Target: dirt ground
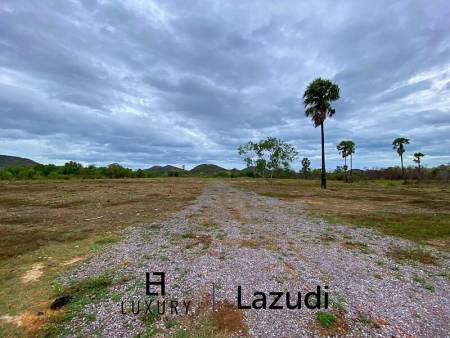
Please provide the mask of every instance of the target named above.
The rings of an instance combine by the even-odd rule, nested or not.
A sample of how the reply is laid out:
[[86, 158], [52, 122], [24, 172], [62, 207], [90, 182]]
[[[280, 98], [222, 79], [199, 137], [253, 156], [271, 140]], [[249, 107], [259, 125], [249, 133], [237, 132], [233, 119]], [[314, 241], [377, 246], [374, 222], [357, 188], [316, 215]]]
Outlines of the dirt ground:
[[[449, 330], [450, 301], [447, 294], [450, 283], [448, 272], [450, 258], [449, 253], [406, 240], [387, 236], [373, 229], [331, 224], [310, 218], [305, 207], [294, 201], [287, 202], [271, 197], [264, 197], [242, 188], [237, 188], [224, 181], [209, 181], [202, 194], [191, 204], [166, 221], [140, 225], [129, 229], [124, 239], [102, 255], [95, 257], [78, 268], [60, 277], [59, 282], [65, 285], [85, 285], [86, 280], [102, 280], [113, 271], [107, 287], [94, 289], [95, 300], [74, 295], [77, 300], [66, 311], [77, 309], [70, 320], [62, 323], [63, 335], [82, 336], [94, 332], [101, 336], [115, 336], [130, 337], [149, 334], [159, 337], [310, 337], [335, 335], [346, 336], [403, 336], [426, 337], [445, 336]], [[191, 299], [193, 313], [187, 317], [168, 314], [152, 320], [130, 314], [120, 314], [118, 303], [123, 300], [137, 299], [145, 295], [144, 276], [148, 271], [164, 271], [167, 276], [168, 299]], [[330, 307], [310, 310], [303, 305], [300, 309], [287, 309], [285, 297], [279, 303], [284, 309], [236, 309], [238, 285], [243, 289], [242, 303], [249, 306], [255, 298], [253, 292], [277, 292], [290, 293], [296, 298], [321, 286], [322, 291], [328, 290]], [[215, 300], [219, 314], [212, 312], [212, 288], [213, 283], [215, 287]]]
[[52, 282], [57, 273], [71, 268], [80, 262], [87, 259], [103, 247], [113, 244], [120, 238], [120, 231], [128, 226], [144, 222], [163, 220], [193, 200], [201, 191], [205, 181], [201, 179], [187, 179], [179, 180], [167, 178], [159, 179], [105, 180], [75, 180], [55, 181], [51, 180], [31, 181], [0, 181], [0, 276], [0, 316], [10, 316], [0, 321], [0, 335], [20, 333], [12, 323], [17, 323], [16, 317], [26, 311], [37, 312], [46, 307], [53, 293]]
[[[1, 262], [3, 280], [1, 285], [0, 332], [4, 336], [21, 334], [57, 336], [83, 336], [95, 334], [100, 336], [223, 337], [281, 337], [330, 335], [353, 336], [442, 336], [449, 332], [450, 303], [447, 294], [450, 284], [450, 254], [440, 245], [428, 245], [432, 235], [427, 231], [425, 242], [402, 235], [392, 237], [381, 227], [370, 224], [364, 227], [326, 222], [314, 212], [323, 209], [324, 217], [339, 210], [339, 199], [347, 214], [361, 215], [360, 208], [372, 208], [373, 213], [389, 200], [379, 198], [390, 196], [397, 208], [385, 209], [386, 215], [409, 217], [408, 203], [421, 205], [415, 215], [434, 214], [443, 219], [448, 209], [438, 201], [444, 200], [447, 187], [363, 186], [333, 186], [326, 193], [318, 190], [308, 182], [240, 180], [197, 180], [178, 179], [59, 182], [21, 182], [5, 187], [7, 194], [2, 194], [2, 229], [10, 229], [15, 216], [22, 217], [15, 232], [33, 235], [39, 240], [45, 239], [39, 247], [23, 244], [20, 235], [16, 243], [6, 242], [9, 247]], [[168, 277], [169, 299], [191, 299], [193, 314], [189, 316], [137, 317], [121, 315], [118, 306], [121, 300], [142, 295], [145, 271], [165, 271]], [[238, 310], [235, 305], [238, 284], [243, 287], [245, 304], [251, 303], [253, 292], [288, 291], [294, 294], [312, 291], [319, 285], [329, 289], [330, 307], [321, 311], [304, 309], [298, 310]], [[49, 304], [55, 297], [68, 293], [74, 297], [61, 311], [49, 310]], [[24, 253], [14, 256], [7, 254], [19, 245], [24, 245]], [[417, 201], [429, 197], [438, 202], [431, 207]], [[211, 310], [211, 288], [214, 283], [216, 311]], [[418, 227], [416, 223], [405, 222], [406, 226]], [[449, 231], [442, 224], [437, 230]], [[66, 240], [58, 241], [67, 231]]]
[[181, 180], [169, 179], [133, 179], [131, 180], [100, 180], [34, 181], [0, 182], [0, 236], [1, 240], [0, 255], [0, 260], [29, 252], [53, 242], [63, 242], [80, 240], [99, 233], [116, 230], [128, 225], [146, 221], [150, 219], [162, 219], [179, 208], [198, 194], [202, 185], [202, 181], [186, 179]]

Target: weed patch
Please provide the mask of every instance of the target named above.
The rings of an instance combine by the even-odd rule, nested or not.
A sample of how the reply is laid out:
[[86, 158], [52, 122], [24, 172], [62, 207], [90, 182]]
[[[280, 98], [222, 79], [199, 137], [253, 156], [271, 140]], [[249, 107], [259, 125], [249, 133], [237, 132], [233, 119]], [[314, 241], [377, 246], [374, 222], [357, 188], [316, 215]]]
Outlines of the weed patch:
[[416, 274], [415, 273], [412, 277], [413, 281], [414, 281], [419, 284], [424, 288], [432, 292], [436, 291], [435, 290], [434, 286], [426, 281], [427, 280], [423, 278]]
[[419, 249], [410, 249], [396, 248], [392, 248], [387, 251], [386, 255], [400, 261], [406, 260], [419, 262], [423, 264], [433, 265], [437, 265], [437, 260], [430, 252]]
[[108, 289], [112, 284], [112, 276], [106, 273], [99, 276], [85, 279], [63, 290], [59, 290], [61, 298], [70, 297], [70, 301], [61, 310], [57, 310], [57, 312], [61, 312], [61, 316], [57, 316], [48, 322], [44, 330], [46, 336], [55, 336], [64, 334], [64, 325], [83, 311], [84, 307], [88, 304], [99, 301], [108, 295]]
[[330, 328], [336, 321], [337, 320], [335, 315], [329, 312], [317, 312], [316, 315], [316, 319], [322, 327], [326, 328]]

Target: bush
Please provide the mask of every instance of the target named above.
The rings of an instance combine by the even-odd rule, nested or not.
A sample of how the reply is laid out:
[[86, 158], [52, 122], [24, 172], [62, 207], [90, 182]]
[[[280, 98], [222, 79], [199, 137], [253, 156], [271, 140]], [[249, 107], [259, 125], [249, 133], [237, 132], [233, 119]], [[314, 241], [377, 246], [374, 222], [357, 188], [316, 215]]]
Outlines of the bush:
[[0, 180], [10, 180], [14, 178], [14, 176], [10, 171], [6, 169], [7, 170], [1, 170], [0, 173]]

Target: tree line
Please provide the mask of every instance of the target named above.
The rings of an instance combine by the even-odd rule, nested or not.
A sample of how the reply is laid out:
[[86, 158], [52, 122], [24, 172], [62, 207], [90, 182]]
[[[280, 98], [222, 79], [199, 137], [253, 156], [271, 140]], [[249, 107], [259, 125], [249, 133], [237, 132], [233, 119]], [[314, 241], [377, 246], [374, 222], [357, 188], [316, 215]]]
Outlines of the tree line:
[[[52, 164], [44, 165], [37, 165], [33, 167], [22, 167], [8, 168], [0, 170], [0, 180], [57, 179], [73, 179], [136, 178], [177, 177], [255, 177], [298, 178], [316, 180], [321, 179], [321, 169], [311, 169], [311, 164], [308, 158], [303, 158], [301, 171], [297, 172], [288, 167], [281, 166], [271, 172], [267, 169], [262, 171], [252, 167], [241, 170], [236, 169], [209, 173], [194, 173], [187, 171], [150, 171], [139, 169], [130, 169], [122, 166], [116, 163], [103, 167], [97, 167], [93, 165], [84, 166], [80, 163], [71, 161], [61, 166], [57, 166]], [[402, 179], [402, 171], [400, 167], [360, 170], [353, 171], [352, 180], [357, 181], [371, 179]], [[450, 180], [450, 166], [441, 165], [433, 168], [421, 168], [421, 179], [446, 180]], [[345, 181], [347, 174], [342, 166], [338, 166], [335, 170], [327, 172], [327, 179]], [[404, 168], [405, 175], [409, 178], [414, 179], [418, 179], [418, 169], [410, 166]]]

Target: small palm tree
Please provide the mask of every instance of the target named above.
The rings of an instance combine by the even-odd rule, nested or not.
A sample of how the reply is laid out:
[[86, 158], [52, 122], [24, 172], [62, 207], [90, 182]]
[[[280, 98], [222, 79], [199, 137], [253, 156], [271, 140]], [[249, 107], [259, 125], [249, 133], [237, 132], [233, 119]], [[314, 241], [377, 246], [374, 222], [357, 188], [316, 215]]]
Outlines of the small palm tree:
[[331, 106], [331, 102], [340, 98], [340, 89], [338, 85], [333, 83], [329, 80], [320, 78], [317, 78], [309, 84], [304, 93], [303, 98], [304, 99], [305, 115], [313, 120], [315, 127], [321, 126], [321, 145], [322, 157], [321, 180], [321, 187], [326, 189], [327, 185], [326, 179], [325, 152], [324, 146], [325, 142], [324, 135], [324, 123], [327, 117], [331, 117], [335, 114], [335, 110]]
[[348, 148], [348, 141], [342, 141], [337, 145], [337, 149], [339, 153], [340, 153], [344, 160], [344, 164], [343, 168], [344, 170], [345, 182], [348, 182], [347, 175], [347, 169], [348, 169], [346, 160], [348, 155], [349, 155]]
[[403, 155], [405, 151], [405, 147], [404, 146], [405, 144], [409, 144], [409, 139], [407, 138], [401, 137], [395, 139], [392, 144], [393, 145], [393, 149], [396, 150], [401, 159], [401, 163], [402, 175], [403, 180], [405, 180], [405, 174], [403, 162]]
[[425, 156], [424, 154], [420, 152], [416, 152], [415, 154], [414, 152], [414, 159], [413, 159], [416, 164], [417, 162], [418, 168], [418, 178], [420, 181], [421, 177], [421, 158]]
[[305, 180], [307, 178], [310, 171], [311, 161], [306, 157], [304, 157], [301, 162], [302, 166], [302, 172], [304, 176]]
[[353, 141], [349, 140], [345, 140], [343, 141], [342, 141], [338, 144], [337, 149], [341, 155], [344, 159], [344, 165], [345, 181], [348, 182], [347, 175], [347, 170], [348, 168], [346, 160], [349, 155], [350, 157], [350, 171], [351, 181], [352, 179], [352, 156], [355, 151], [355, 144]]

